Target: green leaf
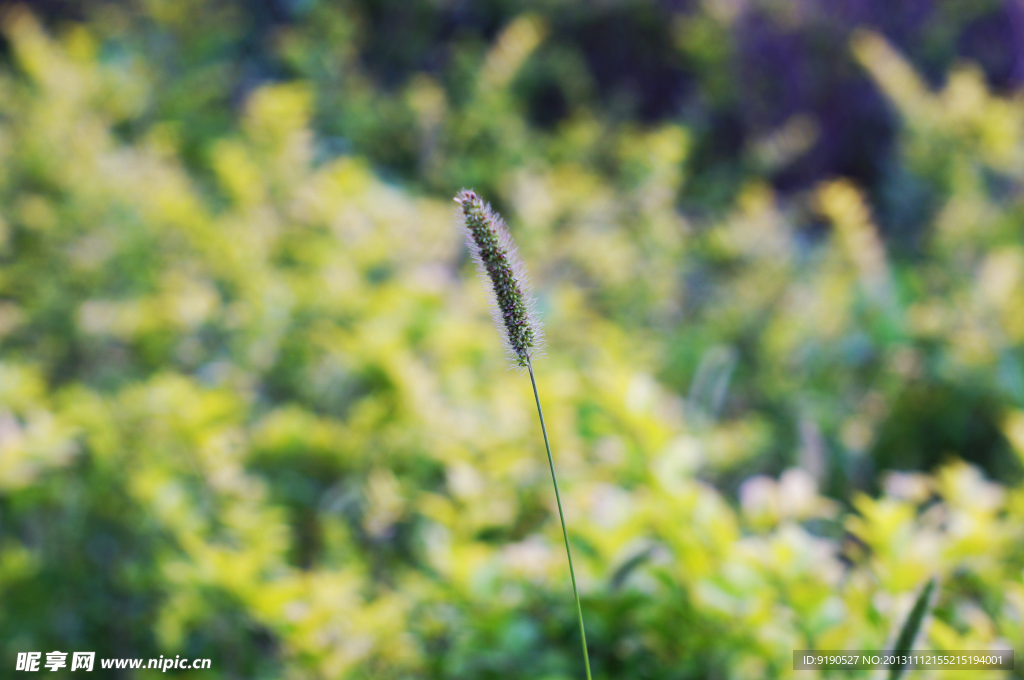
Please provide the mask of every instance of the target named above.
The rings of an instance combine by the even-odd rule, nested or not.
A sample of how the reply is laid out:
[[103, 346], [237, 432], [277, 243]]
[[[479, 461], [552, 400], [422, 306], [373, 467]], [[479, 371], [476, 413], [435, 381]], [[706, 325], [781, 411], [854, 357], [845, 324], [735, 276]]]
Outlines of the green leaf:
[[[900, 656], [909, 652], [912, 648], [915, 639], [930, 605], [930, 600], [936, 584], [935, 578], [931, 578], [925, 585], [914, 604], [892, 650], [895, 655]], [[890, 668], [889, 680], [897, 680], [902, 675], [905, 668], [904, 664], [893, 664]]]

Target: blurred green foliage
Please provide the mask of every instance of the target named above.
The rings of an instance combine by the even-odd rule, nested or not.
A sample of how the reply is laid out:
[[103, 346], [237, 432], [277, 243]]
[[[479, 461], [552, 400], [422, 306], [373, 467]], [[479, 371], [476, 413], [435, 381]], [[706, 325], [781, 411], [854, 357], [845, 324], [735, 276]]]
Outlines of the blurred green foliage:
[[[81, 17], [42, 22], [26, 8], [6, 7], [0, 94], [0, 645], [7, 674], [18, 651], [93, 650], [101, 657], [209, 656], [214, 668], [182, 677], [327, 678], [580, 678], [573, 604], [528, 381], [509, 371], [455, 226], [451, 191], [472, 184], [504, 211], [534, 277], [550, 347], [537, 366], [575, 552], [595, 678], [793, 677], [792, 649], [881, 649], [893, 644], [923, 582], [938, 577], [937, 603], [917, 643], [927, 649], [1023, 648], [1024, 622], [1024, 410], [1024, 236], [1024, 100], [995, 89], [978, 66], [955, 64], [941, 86], [922, 78], [880, 32], [857, 31], [835, 48], [885, 99], [901, 121], [884, 181], [869, 191], [842, 172], [789, 192], [772, 173], [798, 162], [824, 124], [811, 113], [789, 115], [722, 166], [709, 132], [615, 89], [565, 34], [585, 45], [604, 25], [664, 29], [645, 3], [607, 3], [611, 9], [533, 5], [438, 27], [424, 2], [390, 26], [392, 4], [290, 3], [295, 16], [277, 24], [226, 0], [81, 3]], [[700, 85], [734, 106], [745, 88], [723, 68], [734, 44], [728, 3], [711, 3], [678, 19], [645, 56], [654, 71], [701, 63]], [[923, 227], [911, 251], [878, 225], [903, 215], [885, 191], [899, 192]], [[438, 34], [452, 50], [442, 74], [423, 65]]]

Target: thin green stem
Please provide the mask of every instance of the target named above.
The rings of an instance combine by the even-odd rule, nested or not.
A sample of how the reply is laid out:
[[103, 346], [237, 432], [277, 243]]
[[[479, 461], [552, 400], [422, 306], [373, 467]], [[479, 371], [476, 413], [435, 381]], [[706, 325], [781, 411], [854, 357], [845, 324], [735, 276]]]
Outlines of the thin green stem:
[[587, 680], [591, 680], [591, 674], [581, 606], [575, 576], [568, 536], [557, 482], [551, 449], [545, 423], [536, 382], [531, 362], [527, 358], [527, 366], [531, 380], [550, 468], [567, 556], [569, 565], [572, 584], [576, 605]]

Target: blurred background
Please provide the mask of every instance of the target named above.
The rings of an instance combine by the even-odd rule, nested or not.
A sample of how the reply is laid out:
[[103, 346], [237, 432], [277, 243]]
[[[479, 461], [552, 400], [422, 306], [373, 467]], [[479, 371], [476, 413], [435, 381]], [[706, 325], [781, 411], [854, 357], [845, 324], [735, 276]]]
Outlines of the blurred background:
[[574, 549], [595, 678], [645, 679], [839, 677], [792, 670], [792, 649], [886, 649], [927, 577], [939, 576], [938, 597], [918, 644], [925, 649], [1024, 649], [1024, 4], [1019, 0], [478, 0], [0, 0], [0, 676], [11, 676], [18, 651], [95, 651], [98, 657], [208, 657], [211, 670], [175, 672], [187, 678], [524, 678], [554, 680], [583, 677], [571, 589], [528, 378], [509, 370], [455, 222], [454, 193], [472, 186], [505, 215], [534, 281], [548, 340], [547, 356], [536, 363]]

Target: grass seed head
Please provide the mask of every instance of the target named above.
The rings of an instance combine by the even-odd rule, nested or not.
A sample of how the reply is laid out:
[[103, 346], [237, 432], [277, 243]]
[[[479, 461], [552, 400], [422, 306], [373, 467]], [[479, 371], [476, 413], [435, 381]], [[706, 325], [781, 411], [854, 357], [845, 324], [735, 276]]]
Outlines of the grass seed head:
[[536, 317], [528, 279], [513, 242], [501, 217], [472, 190], [462, 189], [454, 199], [460, 205], [459, 222], [466, 236], [467, 244], [480, 272], [490, 280], [493, 294], [492, 316], [503, 337], [506, 350], [514, 364], [525, 368], [542, 343], [542, 332]]

